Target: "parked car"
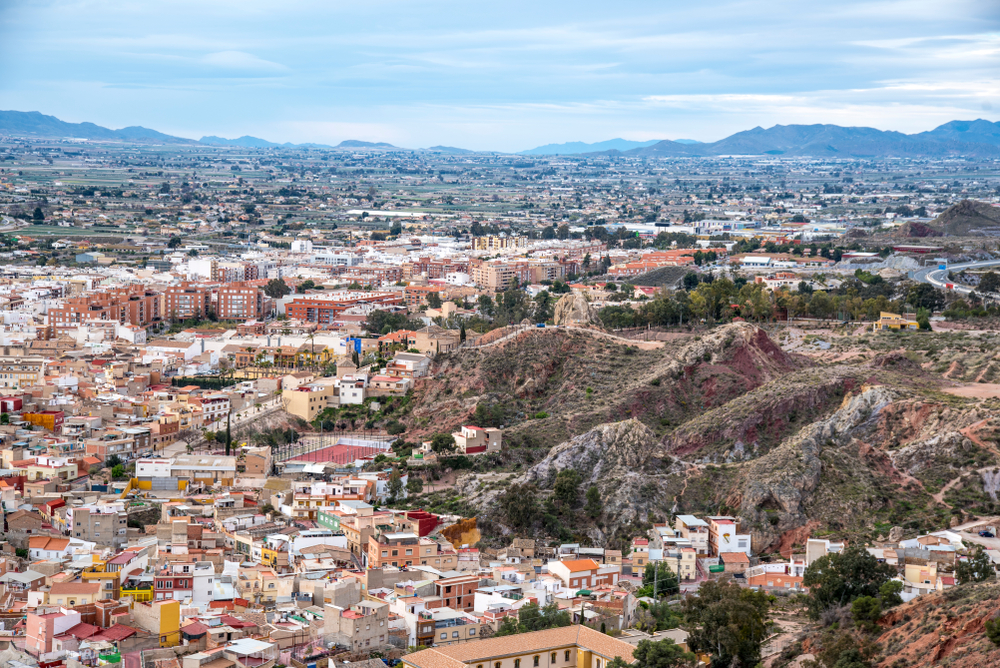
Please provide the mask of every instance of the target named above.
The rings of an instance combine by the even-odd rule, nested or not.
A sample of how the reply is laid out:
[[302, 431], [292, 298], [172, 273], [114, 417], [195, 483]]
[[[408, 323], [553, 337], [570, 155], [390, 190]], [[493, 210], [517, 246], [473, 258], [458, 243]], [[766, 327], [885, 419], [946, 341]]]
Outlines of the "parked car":
[[992, 533], [988, 531], [984, 530], [979, 532], [978, 536], [985, 538], [993, 538], [995, 537], [993, 533]]

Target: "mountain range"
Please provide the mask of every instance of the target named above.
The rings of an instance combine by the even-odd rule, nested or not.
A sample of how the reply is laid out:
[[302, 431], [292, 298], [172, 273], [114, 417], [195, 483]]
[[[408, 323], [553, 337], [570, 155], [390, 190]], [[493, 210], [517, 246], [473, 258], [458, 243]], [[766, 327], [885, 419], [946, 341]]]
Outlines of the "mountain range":
[[604, 154], [646, 157], [702, 157], [736, 155], [773, 155], [856, 158], [875, 157], [943, 157], [955, 155], [990, 157], [1000, 155], [1000, 124], [981, 119], [973, 121], [952, 121], [930, 131], [911, 135], [862, 127], [845, 127], [834, 125], [777, 125], [767, 129], [760, 127], [737, 133], [714, 143], [688, 144], [666, 140], [649, 146], [622, 151], [613, 150], [599, 152]]
[[[737, 133], [717, 142], [701, 143], [687, 139], [638, 142], [618, 138], [596, 143], [574, 142], [547, 145], [521, 152], [520, 155], [618, 155], [642, 157], [703, 157], [741, 155], [803, 156], [857, 158], [894, 157], [946, 157], [951, 156], [1000, 157], [1000, 123], [979, 119], [972, 121], [951, 121], [932, 130], [911, 135], [862, 127], [845, 127], [834, 125], [777, 125], [767, 129], [759, 127]], [[205, 145], [249, 148], [303, 148], [355, 150], [360, 149], [399, 149], [389, 143], [346, 140], [337, 145], [276, 143], [249, 136], [230, 139], [207, 135], [199, 140], [177, 137], [136, 125], [114, 131], [91, 123], [70, 123], [36, 112], [0, 111], [0, 135], [30, 137], [67, 138], [134, 143]], [[426, 151], [457, 155], [475, 152], [455, 147], [435, 146]]]

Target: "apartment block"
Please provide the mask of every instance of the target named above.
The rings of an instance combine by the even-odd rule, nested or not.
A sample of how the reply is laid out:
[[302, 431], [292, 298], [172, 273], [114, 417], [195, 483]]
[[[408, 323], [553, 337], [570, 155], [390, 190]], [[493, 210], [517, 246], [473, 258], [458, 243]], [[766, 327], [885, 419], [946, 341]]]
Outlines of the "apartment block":
[[244, 283], [229, 283], [219, 288], [217, 292], [217, 316], [223, 320], [239, 320], [258, 319], [264, 317], [264, 293], [260, 288], [251, 286]]
[[211, 291], [209, 287], [187, 283], [177, 286], [172, 286], [165, 289], [163, 293], [164, 303], [164, 315], [172, 320], [201, 319], [206, 317], [210, 309]]
[[44, 379], [45, 367], [45, 361], [44, 357], [6, 356], [0, 356], [0, 389], [5, 391], [18, 390], [42, 384]]

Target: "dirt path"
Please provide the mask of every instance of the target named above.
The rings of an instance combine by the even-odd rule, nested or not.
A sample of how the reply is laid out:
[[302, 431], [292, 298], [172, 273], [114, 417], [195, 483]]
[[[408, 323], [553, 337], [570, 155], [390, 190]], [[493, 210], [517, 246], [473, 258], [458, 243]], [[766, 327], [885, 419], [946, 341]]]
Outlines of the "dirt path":
[[958, 476], [950, 481], [937, 493], [931, 495], [936, 502], [949, 508], [950, 509], [954, 507], [944, 501], [944, 495], [953, 487], [960, 482], [962, 476]]
[[766, 641], [761, 651], [761, 656], [764, 660], [763, 663], [766, 668], [770, 667], [784, 649], [795, 642], [798, 635], [806, 626], [803, 622], [775, 617], [774, 621], [782, 631]]
[[995, 443], [982, 440], [975, 432], [989, 420], [984, 419], [959, 430], [959, 433], [968, 438], [976, 445], [983, 448], [1000, 457], [1000, 452]]

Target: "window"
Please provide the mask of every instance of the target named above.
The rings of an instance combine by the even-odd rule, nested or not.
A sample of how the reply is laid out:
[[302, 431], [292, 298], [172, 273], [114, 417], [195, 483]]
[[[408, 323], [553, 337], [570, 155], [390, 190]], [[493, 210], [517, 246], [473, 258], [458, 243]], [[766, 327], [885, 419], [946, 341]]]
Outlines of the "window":
[[540, 664], [540, 657], [539, 655], [535, 655], [533, 659], [533, 666], [538, 667]]
[[442, 634], [441, 632], [441, 640], [446, 640], [447, 638], [447, 632], [443, 632]]
[[550, 662], [554, 665], [557, 661], [557, 654], [556, 652], [552, 652], [550, 658]]
[[476, 635], [476, 630], [475, 628], [471, 628], [470, 630], [469, 628], [469, 635]]
[[567, 663], [570, 659], [570, 651], [566, 649], [564, 659]]
[[388, 557], [388, 551], [384, 550], [383, 549], [381, 556], [384, 557]]
[[392, 552], [392, 556], [398, 556], [398, 550], [393, 550]]
[[457, 631], [453, 631], [452, 634], [452, 638], [458, 638], [459, 636], [459, 632]]
[[405, 552], [406, 555], [412, 555], [412, 549], [406, 549]]
[[514, 662], [514, 668], [520, 668], [520, 659], [515, 659]]
[[445, 593], [451, 593], [452, 587], [450, 586], [446, 586], [445, 591]]
[[596, 661], [596, 668], [601, 668], [601, 661], [602, 660], [598, 659]]

